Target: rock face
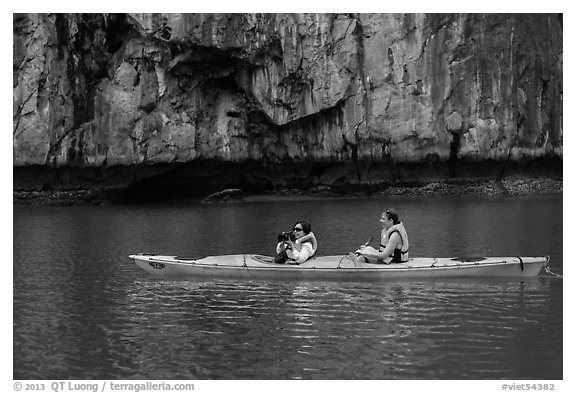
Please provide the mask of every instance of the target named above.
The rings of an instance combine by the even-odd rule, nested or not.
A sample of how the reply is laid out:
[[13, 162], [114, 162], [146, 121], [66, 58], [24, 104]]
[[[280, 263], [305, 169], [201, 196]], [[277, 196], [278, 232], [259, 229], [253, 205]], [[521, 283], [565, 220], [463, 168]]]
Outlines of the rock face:
[[425, 163], [453, 175], [460, 163], [521, 162], [550, 157], [562, 160], [562, 17], [555, 14], [458, 14], [14, 14], [13, 27], [13, 133], [15, 188], [58, 188], [124, 186], [161, 175], [172, 183], [190, 186], [219, 183], [227, 187], [264, 183], [263, 188], [308, 182], [315, 186], [340, 182], [369, 184], [415, 175], [404, 168]]

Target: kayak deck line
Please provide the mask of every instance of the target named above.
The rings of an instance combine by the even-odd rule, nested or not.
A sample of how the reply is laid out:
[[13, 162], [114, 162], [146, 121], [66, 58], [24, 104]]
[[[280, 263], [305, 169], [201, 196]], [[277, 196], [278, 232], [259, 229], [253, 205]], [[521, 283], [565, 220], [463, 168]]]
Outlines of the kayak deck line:
[[[364, 263], [365, 267], [355, 267], [349, 268], [340, 266], [334, 267], [307, 266], [303, 263], [299, 264], [272, 264], [273, 267], [278, 269], [295, 268], [300, 270], [305, 269], [332, 269], [354, 270], [361, 269], [368, 270], [372, 269], [377, 270], [414, 269], [439, 268], [452, 268], [474, 266], [489, 266], [501, 264], [510, 264], [510, 262], [505, 260], [500, 261], [480, 263], [481, 262], [462, 262], [451, 265], [437, 265], [438, 261], [436, 260], [433, 264], [424, 266], [405, 265], [400, 263], [388, 264], [376, 264]], [[265, 266], [255, 266], [227, 264], [220, 264], [216, 262], [212, 263], [198, 263], [198, 259], [182, 261], [180, 258], [175, 258], [175, 262], [169, 261], [162, 259], [151, 258], [150, 261], [164, 263], [173, 263], [181, 265], [194, 265], [199, 266], [224, 267], [254, 269], [268, 269], [271, 267]], [[374, 265], [380, 266], [376, 268]]]

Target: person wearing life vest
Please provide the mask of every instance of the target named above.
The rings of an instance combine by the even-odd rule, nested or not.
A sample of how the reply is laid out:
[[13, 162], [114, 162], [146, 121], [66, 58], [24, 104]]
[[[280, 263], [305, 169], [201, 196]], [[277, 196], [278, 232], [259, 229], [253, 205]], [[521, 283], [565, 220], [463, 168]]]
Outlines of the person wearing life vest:
[[294, 263], [298, 264], [306, 261], [314, 256], [317, 250], [318, 245], [317, 240], [314, 234], [311, 230], [311, 224], [307, 221], [299, 221], [294, 225], [293, 232], [296, 240], [293, 243], [289, 238], [290, 245], [292, 249], [292, 256], [293, 262], [288, 259], [287, 263]]
[[284, 236], [286, 233], [279, 235], [279, 242], [276, 247], [277, 256], [275, 258], [275, 263], [280, 263], [299, 264], [304, 262], [313, 257], [317, 250], [318, 244], [315, 236], [311, 229], [311, 224], [307, 221], [298, 221], [294, 226], [292, 234], [289, 236]]
[[358, 262], [386, 264], [393, 263], [403, 263], [409, 261], [409, 243], [407, 233], [403, 224], [399, 219], [398, 213], [393, 209], [387, 209], [382, 214], [380, 221], [382, 225], [381, 240], [380, 245], [378, 249], [368, 246], [363, 246], [355, 252], [358, 256], [357, 260]]

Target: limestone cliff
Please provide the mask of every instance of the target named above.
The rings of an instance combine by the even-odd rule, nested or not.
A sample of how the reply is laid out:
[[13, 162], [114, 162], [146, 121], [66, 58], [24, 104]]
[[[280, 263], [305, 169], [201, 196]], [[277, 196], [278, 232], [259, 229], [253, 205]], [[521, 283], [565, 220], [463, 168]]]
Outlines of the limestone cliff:
[[264, 188], [295, 185], [372, 184], [393, 180], [415, 178], [421, 169], [433, 166], [435, 171], [450, 177], [462, 163], [519, 163], [544, 158], [562, 159], [562, 16], [553, 14], [141, 14], [13, 14], [13, 133], [15, 188], [125, 187], [147, 178], [189, 187], [248, 186]]

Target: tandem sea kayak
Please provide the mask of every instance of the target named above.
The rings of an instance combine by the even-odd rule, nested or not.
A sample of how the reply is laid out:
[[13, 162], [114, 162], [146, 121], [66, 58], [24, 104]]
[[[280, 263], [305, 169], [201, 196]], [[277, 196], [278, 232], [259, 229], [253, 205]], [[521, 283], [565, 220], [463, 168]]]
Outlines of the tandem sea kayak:
[[468, 258], [411, 258], [408, 262], [395, 264], [370, 264], [357, 261], [353, 254], [334, 256], [317, 256], [299, 265], [281, 264], [274, 264], [274, 258], [269, 256], [245, 254], [213, 256], [198, 259], [174, 256], [165, 256], [150, 254], [129, 255], [136, 265], [154, 276], [173, 279], [190, 279], [202, 277], [296, 280], [375, 281], [381, 281], [400, 278], [471, 277], [535, 277], [544, 269], [548, 271], [549, 257], [500, 257]]

